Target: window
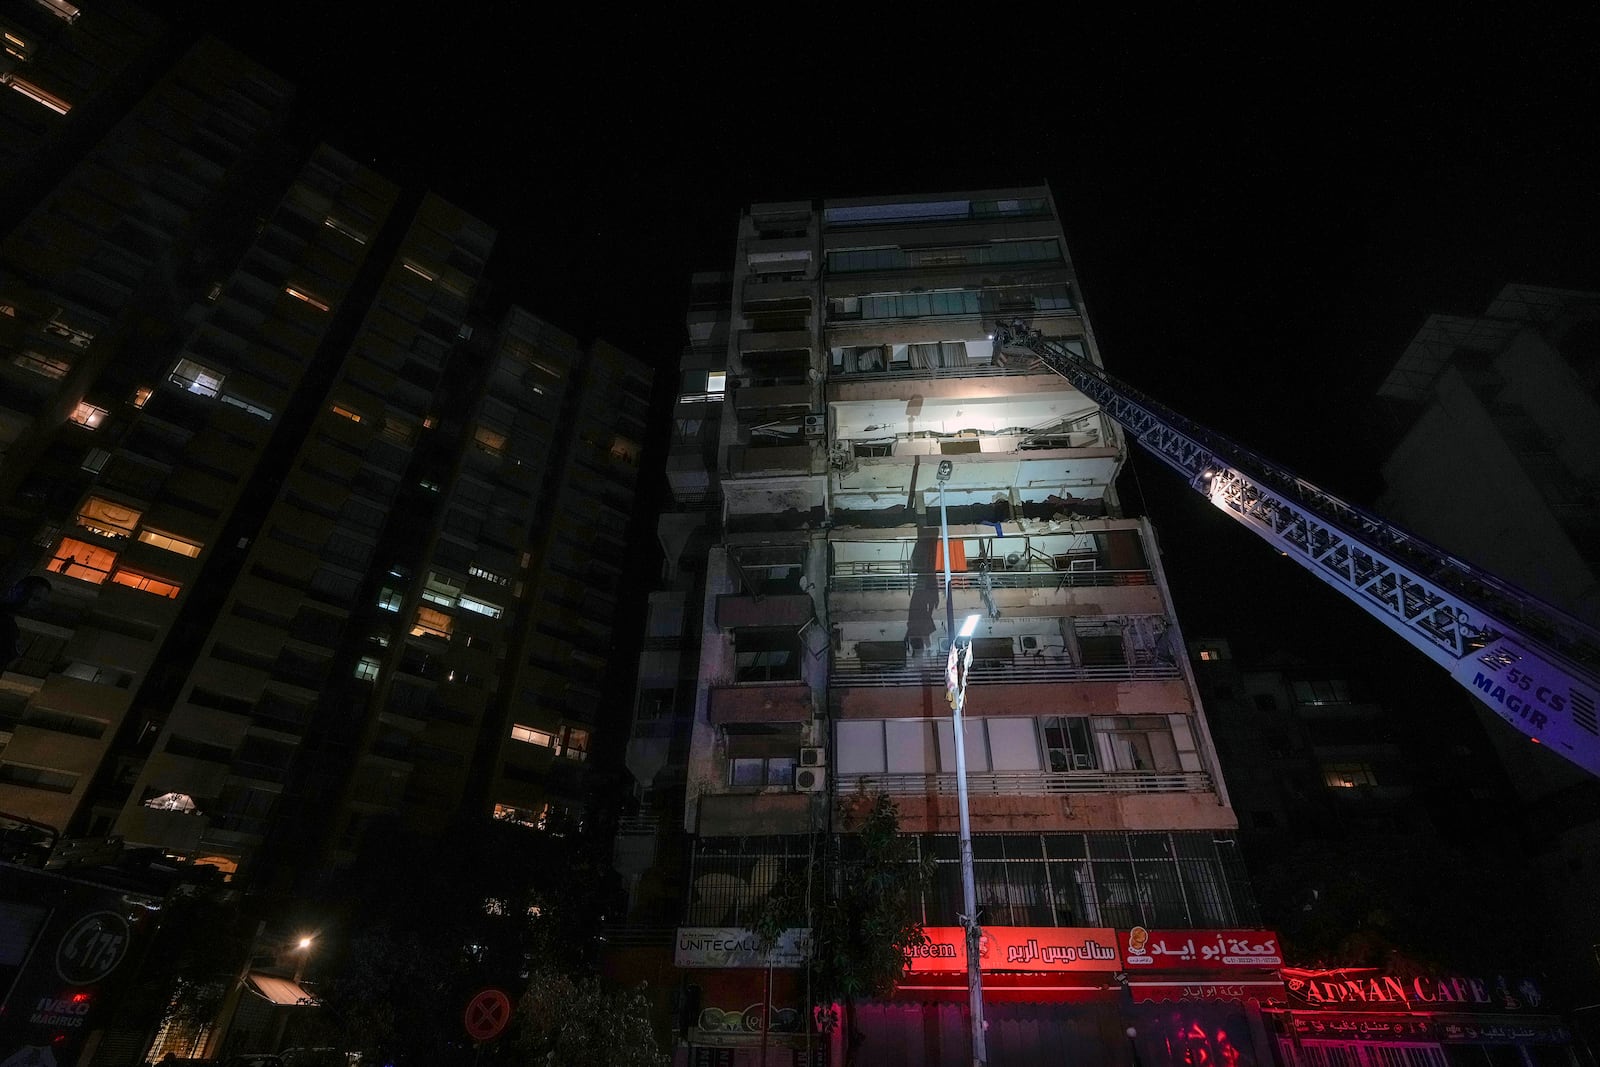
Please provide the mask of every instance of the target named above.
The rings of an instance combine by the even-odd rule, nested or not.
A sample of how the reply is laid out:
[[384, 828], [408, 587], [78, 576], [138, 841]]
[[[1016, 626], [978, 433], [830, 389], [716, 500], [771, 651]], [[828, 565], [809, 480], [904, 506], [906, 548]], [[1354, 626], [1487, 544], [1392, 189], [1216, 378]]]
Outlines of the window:
[[670, 717], [674, 703], [675, 691], [670, 688], [648, 688], [641, 690], [638, 699], [637, 718], [641, 721], [649, 721]]
[[742, 628], [734, 630], [736, 682], [795, 680], [800, 677], [800, 638], [797, 630], [786, 628]]
[[503, 455], [507, 444], [507, 435], [485, 426], [478, 426], [474, 436], [475, 442], [480, 449], [492, 455], [497, 456]]
[[288, 295], [317, 309], [326, 312], [330, 310], [329, 305], [309, 292], [292, 287], [285, 287], [284, 292]]
[[430, 282], [434, 280], [434, 275], [418, 265], [409, 259], [403, 259], [402, 264], [403, 268], [413, 274], [425, 280]]
[[105, 548], [70, 538], [63, 538], [46, 569], [51, 572], [98, 584], [105, 582], [116, 559], [116, 553]]
[[399, 612], [402, 606], [404, 595], [401, 591], [388, 587], [381, 589], [376, 605], [385, 610], [393, 612]]
[[414, 624], [410, 632], [412, 636], [429, 636], [448, 639], [453, 629], [453, 618], [448, 614], [426, 606], [419, 606]]
[[25, 351], [12, 357], [12, 363], [17, 366], [46, 378], [57, 380], [64, 378], [70, 369], [70, 364], [63, 360], [30, 351]]
[[176, 599], [181, 589], [181, 585], [169, 580], [125, 569], [119, 569], [111, 575], [111, 582], [119, 585], [171, 599]]
[[586, 759], [589, 747], [590, 735], [588, 730], [570, 726], [564, 728], [561, 754], [568, 758], [580, 761]]
[[135, 408], [143, 409], [153, 394], [152, 388], [148, 386], [137, 386], [130, 401]]
[[66, 0], [34, 0], [41, 6], [45, 8], [58, 17], [69, 23], [75, 22], [81, 16], [81, 11]]
[[225, 378], [220, 372], [189, 359], [179, 359], [169, 375], [169, 381], [190, 392], [207, 397], [217, 397]]
[[1333, 679], [1317, 681], [1295, 681], [1293, 686], [1296, 703], [1303, 705], [1318, 705], [1343, 704], [1351, 702], [1345, 680]]
[[1092, 720], [1094, 728], [1109, 748], [1114, 769], [1121, 771], [1151, 771], [1161, 773], [1175, 773], [1181, 769], [1170, 726], [1163, 716], [1097, 717]]
[[1095, 769], [1097, 762], [1090, 730], [1090, 720], [1086, 717], [1048, 716], [1042, 720], [1043, 739], [1049, 768], [1052, 772]]
[[109, 413], [106, 409], [97, 406], [85, 401], [80, 401], [69, 416], [70, 421], [90, 429], [95, 429], [99, 427]]
[[367, 238], [365, 234], [332, 216], [326, 216], [323, 221], [323, 225], [362, 245], [367, 244]]
[[0, 784], [15, 785], [47, 791], [62, 793], [73, 792], [80, 775], [45, 768], [29, 767], [16, 764], [0, 765]]
[[1378, 785], [1372, 765], [1362, 762], [1325, 763], [1322, 767], [1325, 784], [1332, 788], [1352, 788]]
[[90, 496], [80, 505], [76, 518], [77, 524], [92, 532], [108, 538], [126, 538], [138, 524], [142, 513], [126, 505], [97, 496]]
[[481, 578], [501, 586], [505, 586], [509, 584], [510, 579], [474, 564], [468, 567], [468, 572], [471, 576]]
[[271, 421], [274, 414], [271, 410], [244, 399], [234, 394], [224, 392], [218, 397], [222, 403], [238, 408], [264, 421]]
[[95, 474], [99, 474], [111, 456], [108, 450], [97, 448], [92, 448], [87, 453], [81, 465], [82, 470]]
[[354, 675], [357, 679], [367, 681], [376, 681], [381, 667], [380, 661], [372, 657], [361, 657], [355, 666]]
[[333, 405], [331, 409], [334, 414], [356, 423], [364, 421], [359, 413], [339, 405]]
[[9, 83], [11, 89], [57, 113], [64, 115], [70, 111], [72, 105], [64, 99], [12, 74], [6, 74], [4, 80]]
[[734, 787], [765, 788], [792, 788], [796, 761], [795, 756], [743, 757], [729, 760], [729, 784]]
[[540, 747], [555, 748], [557, 739], [554, 734], [536, 729], [522, 724], [514, 724], [511, 729], [511, 739], [535, 745]]
[[500, 619], [503, 615], [503, 608], [497, 605], [462, 595], [459, 599], [459, 605], [462, 609], [486, 616], [492, 619]]

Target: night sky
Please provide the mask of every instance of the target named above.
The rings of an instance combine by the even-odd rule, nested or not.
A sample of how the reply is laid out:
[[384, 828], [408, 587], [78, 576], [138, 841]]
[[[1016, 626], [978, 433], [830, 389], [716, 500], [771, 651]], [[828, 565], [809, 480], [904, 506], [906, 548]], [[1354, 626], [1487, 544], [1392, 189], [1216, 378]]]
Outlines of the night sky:
[[[1600, 143], [1593, 114], [1600, 95], [1600, 23], [1592, 16], [1454, 12], [1437, 22], [1340, 10], [1340, 18], [1238, 21], [1229, 6], [1205, 5], [1182, 17], [1088, 18], [1081, 6], [965, 10], [923, 4], [880, 16], [864, 7], [765, 6], [760, 16], [705, 17], [682, 5], [636, 14], [549, 15], [550, 5], [457, 1], [417, 17], [387, 4], [188, 2], [152, 5], [189, 30], [208, 29], [298, 84], [300, 128], [396, 177], [422, 182], [501, 230], [490, 272], [498, 301], [515, 301], [585, 340], [601, 335], [668, 370], [678, 361], [689, 273], [730, 267], [738, 209], [753, 201], [950, 190], [1047, 181], [1052, 186], [1107, 367], [1172, 405], [1359, 502], [1380, 489], [1375, 389], [1429, 313], [1478, 314], [1506, 282], [1600, 289]], [[1159, 526], [1186, 636], [1229, 634], [1246, 650], [1376, 654], [1404, 670], [1423, 661], [1141, 456], [1120, 486], [1131, 511], [1146, 503]]]

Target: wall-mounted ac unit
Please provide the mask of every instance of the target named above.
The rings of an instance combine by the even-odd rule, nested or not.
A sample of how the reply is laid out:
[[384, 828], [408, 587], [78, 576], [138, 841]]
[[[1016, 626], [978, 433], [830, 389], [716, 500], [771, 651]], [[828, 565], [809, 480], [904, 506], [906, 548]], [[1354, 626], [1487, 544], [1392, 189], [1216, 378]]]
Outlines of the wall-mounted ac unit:
[[826, 415], [820, 414], [808, 414], [804, 418], [804, 435], [809, 438], [824, 437], [826, 433]]
[[797, 767], [794, 773], [794, 787], [796, 792], [809, 793], [818, 793], [824, 791], [826, 787], [826, 770], [819, 767]]
[[1029, 651], [1037, 650], [1039, 646], [1039, 640], [1037, 636], [1031, 635], [1024, 635], [1021, 639], [1021, 644], [1023, 649]]
[[822, 747], [802, 747], [799, 752], [799, 767], [826, 767], [826, 749]]

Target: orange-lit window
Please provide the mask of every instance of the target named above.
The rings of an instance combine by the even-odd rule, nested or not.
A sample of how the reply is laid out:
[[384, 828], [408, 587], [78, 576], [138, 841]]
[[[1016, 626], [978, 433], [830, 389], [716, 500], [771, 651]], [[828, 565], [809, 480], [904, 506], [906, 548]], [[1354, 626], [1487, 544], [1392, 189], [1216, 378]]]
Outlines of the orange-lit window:
[[334, 405], [331, 410], [335, 414], [352, 421], [358, 423], [362, 422], [362, 416], [358, 413], [338, 405]]
[[55, 556], [47, 566], [47, 571], [98, 584], [103, 583], [115, 562], [116, 553], [103, 547], [64, 537], [56, 550]]
[[119, 569], [110, 576], [113, 583], [171, 599], [176, 599], [182, 586], [168, 580], [124, 569]]
[[424, 429], [431, 429], [435, 427], [436, 423], [436, 417], [429, 415], [424, 418], [422, 424]]
[[574, 727], [565, 727], [564, 732], [562, 755], [575, 760], [586, 760], [589, 743], [589, 731]]
[[64, 379], [70, 368], [70, 364], [63, 360], [30, 351], [24, 351], [12, 357], [12, 364], [44, 377], [56, 380]]
[[507, 441], [506, 435], [480, 425], [475, 432], [475, 440], [479, 448], [493, 455], [503, 455]]
[[419, 606], [415, 623], [411, 631], [412, 636], [433, 636], [448, 639], [453, 629], [453, 618], [444, 612], [424, 606]]
[[154, 391], [149, 386], [137, 386], [131, 399], [131, 402], [134, 407], [142, 409], [146, 404]]
[[203, 549], [203, 544], [156, 530], [147, 528], [138, 533], [138, 541], [191, 558], [197, 557]]
[[9, 83], [11, 89], [59, 114], [64, 115], [70, 111], [72, 105], [64, 99], [14, 75], [7, 75], [6, 79]]
[[73, 422], [91, 429], [98, 428], [109, 413], [105, 409], [84, 401], [78, 403], [73, 412], [69, 415], [69, 419]]
[[36, 0], [34, 1], [68, 23], [74, 23], [81, 15], [81, 11], [75, 6], [65, 0]]
[[195, 857], [192, 862], [192, 866], [211, 866], [217, 869], [223, 876], [224, 881], [230, 881], [237, 870], [237, 862], [226, 857], [214, 855]]
[[511, 730], [511, 739], [543, 747], [552, 748], [556, 746], [556, 738], [554, 734], [536, 729], [522, 724], [514, 724]]
[[288, 295], [313, 307], [325, 312], [330, 310], [329, 305], [314, 295], [302, 290], [292, 287], [285, 287], [284, 292]]
[[118, 502], [95, 496], [89, 496], [80, 507], [76, 517], [77, 523], [92, 532], [108, 537], [120, 538], [129, 536], [140, 520], [142, 512]]
[[640, 448], [639, 444], [623, 436], [615, 436], [612, 442], [609, 451], [610, 458], [635, 465], [639, 462]]

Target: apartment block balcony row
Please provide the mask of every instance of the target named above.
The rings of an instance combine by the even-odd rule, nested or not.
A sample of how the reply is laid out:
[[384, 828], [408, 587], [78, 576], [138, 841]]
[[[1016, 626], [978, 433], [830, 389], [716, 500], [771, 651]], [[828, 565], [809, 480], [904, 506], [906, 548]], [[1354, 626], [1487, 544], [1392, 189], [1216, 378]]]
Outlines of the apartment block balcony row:
[[[997, 771], [968, 773], [968, 794], [979, 796], [1028, 796], [1089, 793], [1208, 793], [1216, 791], [1211, 776], [1204, 772], [1172, 772], [1076, 770], [1072, 771]], [[840, 775], [837, 779], [837, 792], [842, 796], [855, 793], [870, 795], [881, 793], [892, 796], [957, 795], [957, 783], [955, 774], [894, 773]]]

